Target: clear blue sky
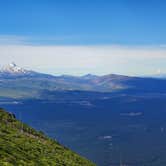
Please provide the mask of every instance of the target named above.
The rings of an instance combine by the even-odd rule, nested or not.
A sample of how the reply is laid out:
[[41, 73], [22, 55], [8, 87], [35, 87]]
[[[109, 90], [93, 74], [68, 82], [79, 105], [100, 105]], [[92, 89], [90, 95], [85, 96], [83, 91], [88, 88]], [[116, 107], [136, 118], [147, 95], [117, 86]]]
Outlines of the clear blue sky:
[[85, 45], [90, 44], [134, 44], [138, 45], [151, 44], [166, 44], [166, 0], [0, 0], [0, 35], [15, 35], [32, 37], [33, 42], [37, 42], [47, 44], [81, 44]]
[[24, 67], [43, 72], [55, 74], [85, 74], [87, 73], [102, 74], [114, 73], [130, 75], [150, 75], [158, 73], [166, 73], [166, 0], [0, 0], [0, 66], [13, 61]]

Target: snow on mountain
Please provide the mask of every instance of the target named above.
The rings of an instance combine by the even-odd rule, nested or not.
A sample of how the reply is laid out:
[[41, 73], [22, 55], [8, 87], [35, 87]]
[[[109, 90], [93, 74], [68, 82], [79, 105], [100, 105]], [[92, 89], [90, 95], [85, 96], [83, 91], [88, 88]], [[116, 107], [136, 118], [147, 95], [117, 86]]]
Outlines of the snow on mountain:
[[30, 73], [30, 71], [25, 69], [18, 66], [13, 62], [9, 64], [8, 65], [3, 67], [0, 71], [1, 73], [14, 74], [23, 74]]
[[3, 69], [0, 69], [0, 78], [11, 78], [24, 77], [33, 78], [31, 77], [38, 78], [36, 77], [40, 78], [39, 77], [43, 79], [46, 78], [54, 78], [54, 76], [47, 74], [37, 72], [32, 70], [28, 70], [21, 67], [20, 67], [13, 62], [14, 63], [11, 63], [1, 68]]

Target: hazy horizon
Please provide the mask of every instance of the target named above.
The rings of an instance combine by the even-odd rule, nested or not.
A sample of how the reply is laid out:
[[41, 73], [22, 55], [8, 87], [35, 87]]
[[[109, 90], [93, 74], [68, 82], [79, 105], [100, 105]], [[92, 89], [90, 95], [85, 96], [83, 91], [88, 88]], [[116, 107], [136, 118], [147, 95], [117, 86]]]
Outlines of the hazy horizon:
[[58, 74], [83, 75], [88, 73], [102, 75], [112, 73], [127, 75], [153, 75], [162, 73], [166, 73], [166, 38], [165, 31], [166, 25], [165, 16], [166, 12], [164, 6], [166, 1], [151, 1], [150, 3], [143, 1], [120, 0], [110, 1], [93, 0], [89, 2], [88, 0], [80, 1], [73, 0], [69, 2], [65, 0], [59, 1], [47, 1], [41, 0], [40, 3], [32, 1], [18, 0], [14, 2], [7, 0], [1, 3], [0, 10], [1, 25], [0, 34], [0, 66], [4, 65], [14, 61], [20, 66], [42, 72], [56, 75]]

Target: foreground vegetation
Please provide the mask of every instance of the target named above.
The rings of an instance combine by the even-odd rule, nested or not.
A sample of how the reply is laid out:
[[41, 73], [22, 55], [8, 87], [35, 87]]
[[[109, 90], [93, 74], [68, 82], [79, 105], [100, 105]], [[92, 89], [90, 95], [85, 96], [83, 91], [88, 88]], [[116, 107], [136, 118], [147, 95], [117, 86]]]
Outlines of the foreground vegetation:
[[38, 132], [26, 125], [17, 120], [16, 119], [14, 115], [6, 112], [2, 109], [0, 109], [0, 166], [38, 166], [36, 165], [43, 166], [94, 166], [94, 164], [87, 160], [81, 157], [75, 153], [64, 147], [57, 142], [45, 136], [42, 132]]

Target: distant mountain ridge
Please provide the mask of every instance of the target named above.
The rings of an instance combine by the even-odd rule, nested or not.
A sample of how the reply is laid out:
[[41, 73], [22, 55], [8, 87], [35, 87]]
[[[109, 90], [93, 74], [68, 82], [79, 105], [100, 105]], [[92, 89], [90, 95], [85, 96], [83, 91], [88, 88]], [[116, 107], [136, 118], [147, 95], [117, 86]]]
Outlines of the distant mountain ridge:
[[146, 78], [136, 77], [132, 77], [121, 75], [111, 74], [100, 76], [89, 74], [82, 76], [73, 76], [67, 75], [55, 76], [47, 74], [40, 73], [33, 71], [24, 69], [18, 66], [14, 62], [1, 70], [0, 71], [0, 97], [10, 97], [19, 98], [26, 97], [24, 98], [31, 97], [40, 98], [44, 91], [76, 91], [74, 90], [85, 91], [105, 92], [109, 93], [122, 91], [149, 92], [166, 93], [166, 79]]

